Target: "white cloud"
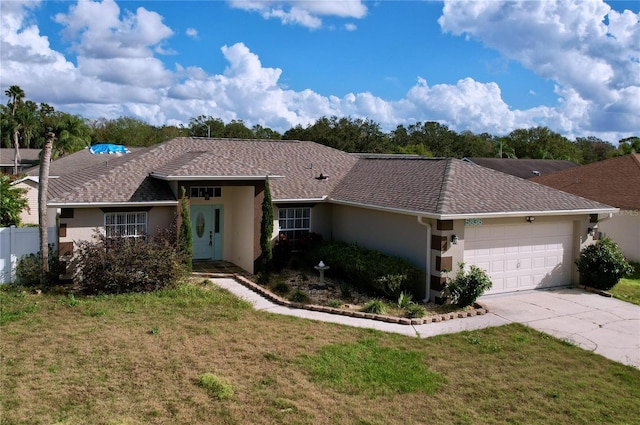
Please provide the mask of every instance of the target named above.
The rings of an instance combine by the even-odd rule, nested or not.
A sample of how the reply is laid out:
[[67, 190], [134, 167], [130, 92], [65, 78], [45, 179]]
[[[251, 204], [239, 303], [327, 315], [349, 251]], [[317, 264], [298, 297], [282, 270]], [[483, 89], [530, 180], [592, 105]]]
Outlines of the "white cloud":
[[351, 23], [348, 23], [344, 26], [347, 31], [355, 31], [357, 30], [357, 26], [355, 24]]
[[636, 59], [640, 57], [640, 24], [640, 15], [627, 10], [623, 13], [617, 12], [601, 1], [586, 1], [551, 0], [543, 1], [501, 2], [490, 0], [446, 1], [439, 22], [443, 30], [458, 35], [464, 35], [478, 40], [488, 47], [495, 49], [511, 60], [515, 60], [542, 77], [556, 82], [560, 87], [557, 93], [571, 96], [557, 109], [560, 113], [574, 115], [565, 105], [576, 105], [576, 96], [584, 101], [577, 127], [585, 131], [608, 132], [617, 130], [632, 131], [640, 130], [640, 117], [637, 100], [633, 97], [640, 87], [640, 65]]
[[186, 29], [185, 34], [189, 37], [194, 39], [198, 39], [199, 35], [197, 29], [193, 28], [187, 28], [187, 31]]
[[[418, 121], [440, 121], [456, 131], [470, 130], [477, 133], [505, 134], [514, 129], [540, 125], [547, 126], [569, 137], [590, 135], [613, 141], [639, 132], [640, 91], [632, 57], [638, 57], [632, 16], [609, 11], [609, 26], [603, 30], [593, 19], [582, 18], [605, 10], [594, 4], [578, 11], [563, 5], [550, 6], [529, 2], [523, 4], [474, 1], [463, 7], [447, 3], [440, 21], [443, 28], [456, 34], [469, 34], [503, 53], [507, 58], [524, 63], [538, 73], [556, 81], [557, 107], [542, 106], [523, 110], [512, 109], [505, 101], [497, 83], [464, 78], [453, 84], [430, 85], [420, 77], [402, 100], [388, 101], [369, 92], [350, 93], [343, 97], [324, 96], [309, 89], [297, 91], [288, 89], [281, 81], [283, 70], [263, 66], [258, 55], [243, 43], [223, 46], [220, 51], [228, 65], [222, 74], [210, 74], [198, 67], [176, 64], [175, 69], [167, 69], [157, 57], [158, 51], [172, 51], [168, 42], [173, 32], [157, 13], [141, 8], [134, 12], [122, 12], [113, 1], [83, 2], [69, 8], [69, 13], [55, 16], [77, 55], [77, 65], [50, 47], [48, 38], [41, 34], [30, 13], [34, 3], [2, 2], [1, 29], [2, 90], [13, 84], [19, 84], [33, 101], [49, 103], [62, 110], [94, 118], [132, 115], [156, 125], [187, 123], [190, 118], [204, 114], [225, 120], [242, 119], [249, 125], [260, 124], [282, 132], [298, 124], [306, 125], [323, 116], [348, 116], [371, 119], [386, 130]], [[520, 40], [511, 25], [523, 25], [528, 36]], [[484, 19], [494, 19], [495, 29], [484, 25]], [[544, 23], [519, 22], [526, 16]], [[597, 28], [602, 37], [590, 36]]]
[[260, 13], [266, 19], [275, 18], [280, 20], [284, 24], [300, 25], [313, 29], [319, 29], [322, 25], [322, 21], [321, 17], [333, 16], [341, 18], [363, 18], [367, 12], [367, 8], [361, 0], [318, 0], [314, 1], [302, 0], [248, 0], [227, 0], [230, 6], [236, 8]]

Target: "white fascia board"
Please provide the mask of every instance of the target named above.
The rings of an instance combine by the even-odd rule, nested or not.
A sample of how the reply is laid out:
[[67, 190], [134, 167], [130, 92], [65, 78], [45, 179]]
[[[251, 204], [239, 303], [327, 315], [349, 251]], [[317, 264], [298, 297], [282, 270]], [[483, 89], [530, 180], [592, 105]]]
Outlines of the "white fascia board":
[[250, 181], [260, 181], [265, 180], [267, 176], [271, 179], [284, 178], [284, 176], [278, 175], [268, 175], [268, 176], [263, 175], [249, 176], [222, 176], [218, 175], [214, 176], [210, 175], [194, 176], [188, 176], [166, 175], [154, 173], [149, 173], [150, 176], [161, 180], [172, 181], [227, 181], [231, 180]]
[[174, 206], [178, 205], [178, 201], [152, 201], [148, 202], [91, 202], [85, 203], [63, 202], [47, 202], [48, 207], [63, 208], [89, 208], [112, 207], [143, 207], [166, 206]]
[[538, 216], [582, 215], [583, 214], [606, 214], [618, 212], [619, 208], [605, 208], [583, 209], [561, 210], [525, 211], [510, 211], [482, 213], [446, 214], [430, 213], [428, 212], [378, 206], [374, 205], [330, 199], [331, 203], [368, 209], [373, 210], [403, 214], [443, 220], [448, 220], [474, 218], [500, 218], [515, 217]]
[[442, 214], [440, 218], [442, 220], [462, 219], [473, 218], [502, 218], [515, 217], [538, 216], [551, 216], [574, 215], [597, 214], [606, 214], [618, 212], [619, 208], [595, 208], [593, 209], [582, 209], [560, 210], [525, 211], [514, 211], [483, 213], [448, 214]]
[[328, 200], [328, 195], [324, 195], [320, 198], [292, 198], [274, 199], [273, 198], [272, 203], [299, 203], [320, 202], [324, 202]]

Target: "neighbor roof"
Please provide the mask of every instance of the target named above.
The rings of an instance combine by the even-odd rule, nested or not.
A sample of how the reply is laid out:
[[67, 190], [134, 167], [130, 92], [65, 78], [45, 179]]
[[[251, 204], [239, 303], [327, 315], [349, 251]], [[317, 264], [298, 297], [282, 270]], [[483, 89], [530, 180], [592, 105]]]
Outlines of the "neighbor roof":
[[545, 175], [566, 169], [575, 167], [578, 165], [572, 161], [562, 160], [530, 159], [494, 158], [470, 157], [472, 158], [464, 158], [463, 160], [488, 168], [522, 178], [527, 179], [540, 175]]
[[[19, 150], [20, 160], [19, 164], [37, 164], [39, 161], [39, 156], [41, 149], [31, 149], [21, 148]], [[0, 148], [0, 166], [8, 166], [13, 165], [14, 161], [15, 149], [13, 148]]]
[[[257, 140], [196, 138], [178, 138], [170, 141], [98, 162], [59, 177], [50, 182], [50, 201], [53, 205], [122, 204], [137, 202], [157, 203], [176, 202], [176, 196], [170, 189], [168, 181], [187, 180], [235, 181], [240, 180], [263, 180], [267, 175], [274, 177], [271, 183], [272, 197], [275, 203], [292, 202], [329, 201], [374, 208], [441, 217], [457, 215], [491, 214], [506, 215], [536, 212], [553, 213], [583, 211], [614, 211], [611, 207], [535, 183], [459, 160], [405, 156], [354, 155], [312, 142], [304, 141]], [[77, 153], [80, 159], [85, 157], [83, 153]]]
[[433, 214], [441, 217], [461, 215], [483, 215], [531, 213], [556, 213], [597, 209], [611, 209], [611, 207], [588, 199], [554, 190], [539, 184], [452, 158], [388, 159], [360, 159], [330, 196], [332, 201], [408, 212]]
[[600, 161], [545, 176], [537, 177], [531, 180], [539, 183], [567, 192], [608, 204], [623, 209], [640, 209], [640, 154], [631, 154]]

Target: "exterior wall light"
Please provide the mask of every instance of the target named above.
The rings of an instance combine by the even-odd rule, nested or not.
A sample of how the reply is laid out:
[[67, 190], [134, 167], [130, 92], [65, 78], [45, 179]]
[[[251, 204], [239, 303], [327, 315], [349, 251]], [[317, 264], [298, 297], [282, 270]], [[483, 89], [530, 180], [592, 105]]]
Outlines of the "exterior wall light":
[[526, 220], [529, 223], [533, 223], [535, 219], [536, 218], [532, 216], [528, 216], [527, 215]]
[[587, 231], [587, 235], [590, 236], [594, 236], [594, 228], [592, 227], [588, 227]]
[[456, 245], [458, 242], [458, 236], [456, 234], [452, 234], [454, 235], [451, 235], [451, 244]]

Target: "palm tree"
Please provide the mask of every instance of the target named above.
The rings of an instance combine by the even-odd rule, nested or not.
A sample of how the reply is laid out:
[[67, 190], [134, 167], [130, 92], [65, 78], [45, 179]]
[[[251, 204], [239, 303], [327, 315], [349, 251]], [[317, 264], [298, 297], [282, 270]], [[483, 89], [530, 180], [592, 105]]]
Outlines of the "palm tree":
[[25, 92], [17, 85], [12, 85], [4, 92], [10, 99], [8, 105], [11, 109], [11, 114], [13, 122], [13, 141], [15, 150], [14, 157], [14, 175], [18, 175], [18, 165], [20, 157], [19, 152], [19, 142], [18, 138], [19, 128], [18, 124], [15, 119], [17, 108], [21, 105], [23, 100], [25, 96]]
[[52, 149], [55, 136], [54, 132], [47, 132], [45, 142], [40, 163], [39, 176], [38, 206], [39, 218], [40, 249], [42, 262], [41, 271], [41, 284], [45, 285], [49, 272], [48, 232], [47, 213], [47, 196], [48, 190], [49, 168]]

